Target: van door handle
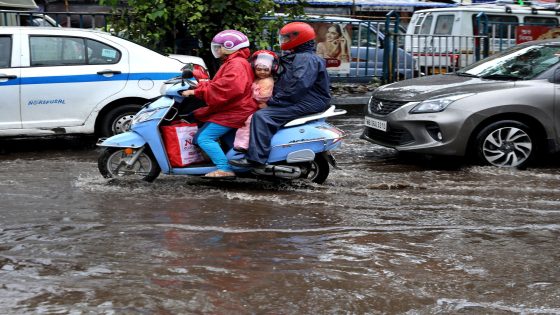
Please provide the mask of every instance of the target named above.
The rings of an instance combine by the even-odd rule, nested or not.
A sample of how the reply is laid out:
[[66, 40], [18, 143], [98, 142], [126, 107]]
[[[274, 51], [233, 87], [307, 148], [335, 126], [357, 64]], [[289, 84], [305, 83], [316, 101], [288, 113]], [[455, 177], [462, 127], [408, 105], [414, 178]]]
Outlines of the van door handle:
[[0, 79], [5, 79], [10, 80], [17, 79], [17, 76], [15, 75], [6, 75], [0, 74]]
[[97, 74], [100, 75], [114, 74], [113, 75], [121, 74], [121, 71], [115, 70], [101, 70], [103, 71], [98, 71]]

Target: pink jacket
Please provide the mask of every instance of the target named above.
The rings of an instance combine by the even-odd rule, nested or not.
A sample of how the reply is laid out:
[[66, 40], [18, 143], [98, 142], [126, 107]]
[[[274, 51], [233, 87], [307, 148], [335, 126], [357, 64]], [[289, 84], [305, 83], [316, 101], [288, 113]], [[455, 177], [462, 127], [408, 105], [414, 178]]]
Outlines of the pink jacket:
[[259, 79], [257, 78], [252, 84], [252, 93], [253, 99], [260, 105], [264, 103], [265, 105], [272, 95], [273, 88], [274, 84], [274, 81], [272, 77], [266, 77], [268, 78]]

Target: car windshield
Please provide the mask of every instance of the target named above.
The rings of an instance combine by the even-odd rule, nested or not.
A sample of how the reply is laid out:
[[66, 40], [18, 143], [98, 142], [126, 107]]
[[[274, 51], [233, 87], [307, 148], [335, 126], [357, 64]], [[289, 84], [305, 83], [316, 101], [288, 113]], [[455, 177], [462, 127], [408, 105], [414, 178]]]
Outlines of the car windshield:
[[542, 44], [535, 44], [531, 45], [522, 45], [506, 51], [497, 54], [473, 64], [455, 73], [461, 76], [468, 76], [500, 80], [528, 80], [536, 77], [556, 64], [560, 61], [560, 47]]

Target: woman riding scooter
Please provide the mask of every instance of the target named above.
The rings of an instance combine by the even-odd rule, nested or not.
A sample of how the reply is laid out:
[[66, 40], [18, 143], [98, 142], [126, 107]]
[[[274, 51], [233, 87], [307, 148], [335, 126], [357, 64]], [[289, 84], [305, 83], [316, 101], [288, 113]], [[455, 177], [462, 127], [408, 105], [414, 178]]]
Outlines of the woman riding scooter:
[[222, 137], [228, 133], [229, 146], [233, 145], [234, 130], [243, 126], [247, 118], [257, 110], [257, 103], [253, 100], [251, 87], [254, 77], [253, 71], [247, 59], [250, 55], [248, 38], [241, 32], [233, 30], [226, 30], [219, 33], [212, 39], [211, 48], [214, 57], [222, 59], [223, 63], [212, 80], [200, 83], [196, 89], [184, 91], [182, 95], [186, 97], [193, 95], [205, 102], [208, 106], [194, 110], [193, 115], [198, 120], [205, 123], [195, 137], [194, 142], [207, 154], [218, 169], [203, 176], [207, 178], [224, 179], [233, 179], [235, 175], [218, 141]]

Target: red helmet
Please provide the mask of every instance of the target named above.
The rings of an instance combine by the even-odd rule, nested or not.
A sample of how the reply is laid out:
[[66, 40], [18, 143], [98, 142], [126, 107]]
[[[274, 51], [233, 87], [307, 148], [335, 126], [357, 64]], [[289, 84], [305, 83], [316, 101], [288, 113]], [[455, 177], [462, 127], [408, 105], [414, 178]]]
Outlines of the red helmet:
[[278, 69], [279, 65], [279, 59], [277, 55], [273, 52], [268, 50], [259, 50], [251, 54], [253, 55], [249, 58], [249, 62], [254, 70], [257, 65], [262, 65], [269, 68], [272, 73], [276, 73]]
[[282, 50], [291, 50], [298, 46], [311, 40], [315, 40], [315, 32], [312, 26], [306, 23], [302, 22], [291, 22], [282, 27], [280, 31], [279, 38], [280, 46]]

